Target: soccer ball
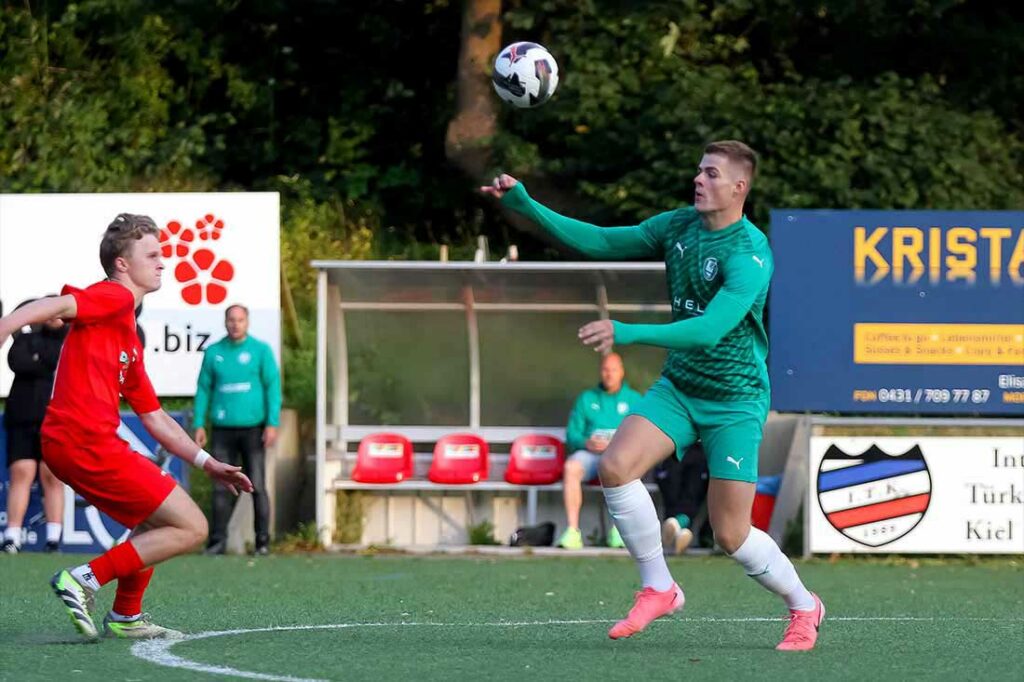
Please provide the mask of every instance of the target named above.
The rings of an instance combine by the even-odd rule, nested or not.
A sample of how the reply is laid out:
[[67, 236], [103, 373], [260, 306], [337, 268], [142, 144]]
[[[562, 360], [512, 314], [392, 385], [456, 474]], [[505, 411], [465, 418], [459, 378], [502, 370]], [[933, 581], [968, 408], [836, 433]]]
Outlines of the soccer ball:
[[558, 87], [558, 66], [551, 54], [541, 45], [529, 42], [518, 42], [509, 45], [500, 51], [495, 62], [492, 78], [493, 85], [498, 95], [507, 102], [519, 108], [528, 108], [537, 106], [547, 101]]

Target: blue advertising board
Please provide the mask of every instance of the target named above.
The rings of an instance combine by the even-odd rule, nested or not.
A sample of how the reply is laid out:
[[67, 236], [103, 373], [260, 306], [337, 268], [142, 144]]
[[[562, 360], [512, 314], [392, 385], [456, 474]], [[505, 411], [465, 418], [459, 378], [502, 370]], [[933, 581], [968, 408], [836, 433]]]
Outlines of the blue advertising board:
[[775, 210], [771, 217], [771, 244], [776, 262], [769, 302], [770, 366], [773, 410], [802, 412], [1024, 415], [1024, 211], [877, 211]]
[[[95, 508], [65, 486], [63, 525], [60, 551], [67, 552], [102, 553], [124, 538], [129, 530]], [[150, 459], [166, 470], [181, 485], [187, 489], [188, 466], [181, 460], [163, 450], [149, 434], [135, 413], [121, 413], [122, 424], [117, 433], [137, 452]], [[45, 543], [45, 519], [42, 507], [41, 492], [37, 480], [32, 486], [28, 508], [23, 524], [24, 534], [22, 551], [40, 551]], [[0, 531], [7, 528], [7, 501], [9, 482], [9, 473], [7, 465], [6, 434], [0, 419]], [[187, 422], [185, 412], [173, 412], [170, 416], [184, 426]]]

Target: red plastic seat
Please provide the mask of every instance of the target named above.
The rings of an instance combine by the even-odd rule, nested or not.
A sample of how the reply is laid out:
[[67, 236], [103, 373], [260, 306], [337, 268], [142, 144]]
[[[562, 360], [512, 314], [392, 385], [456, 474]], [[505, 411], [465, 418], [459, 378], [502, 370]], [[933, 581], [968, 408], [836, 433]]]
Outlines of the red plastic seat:
[[509, 462], [504, 478], [509, 483], [521, 485], [547, 485], [561, 480], [563, 473], [565, 457], [564, 445], [560, 439], [551, 436], [529, 434], [518, 437], [511, 446]]
[[429, 480], [436, 483], [453, 484], [472, 484], [488, 478], [489, 466], [489, 449], [487, 443], [478, 435], [462, 433], [446, 435], [436, 443], [432, 462], [428, 475]]
[[351, 476], [354, 481], [366, 483], [397, 483], [413, 476], [413, 450], [410, 441], [402, 435], [391, 433], [380, 433], [367, 436], [360, 442], [355, 466]]

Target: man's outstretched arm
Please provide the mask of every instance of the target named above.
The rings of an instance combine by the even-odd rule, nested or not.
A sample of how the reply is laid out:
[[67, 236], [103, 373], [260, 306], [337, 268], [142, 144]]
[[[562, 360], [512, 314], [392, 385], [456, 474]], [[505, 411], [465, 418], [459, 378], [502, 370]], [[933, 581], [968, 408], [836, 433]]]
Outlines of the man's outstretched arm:
[[13, 332], [27, 325], [39, 324], [51, 319], [57, 318], [68, 320], [75, 318], [78, 310], [76, 299], [71, 295], [61, 295], [42, 298], [21, 307], [0, 319], [0, 346], [2, 346]]
[[531, 198], [522, 183], [506, 174], [495, 179], [492, 185], [480, 188], [482, 192], [500, 199], [502, 204], [532, 220], [563, 243], [594, 259], [615, 260], [628, 260], [654, 257], [659, 254], [658, 244], [652, 233], [653, 223], [667, 220], [670, 213], [661, 214], [638, 226], [604, 228], [564, 216], [550, 209]]

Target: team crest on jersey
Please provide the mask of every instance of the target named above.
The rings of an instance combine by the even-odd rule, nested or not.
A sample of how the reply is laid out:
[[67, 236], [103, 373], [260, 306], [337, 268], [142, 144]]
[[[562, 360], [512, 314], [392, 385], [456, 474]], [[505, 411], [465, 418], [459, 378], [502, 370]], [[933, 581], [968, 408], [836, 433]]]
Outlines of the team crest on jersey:
[[617, 403], [617, 411], [619, 415], [628, 413], [629, 409], [629, 405], [626, 401], [621, 401]]
[[826, 518], [835, 529], [855, 542], [870, 547], [878, 547], [892, 542], [910, 533], [922, 520], [930, 504], [931, 484], [930, 474], [921, 448], [917, 445], [901, 455], [890, 455], [874, 445], [861, 454], [853, 455], [844, 452], [833, 444], [828, 449], [821, 462], [817, 476], [817, 494], [820, 507]]
[[714, 280], [718, 273], [719, 268], [717, 259], [713, 257], [709, 257], [704, 262], [702, 270], [703, 276], [706, 281], [710, 281]]
[[251, 354], [246, 351], [241, 352], [238, 357], [240, 364], [246, 365], [251, 361]]
[[124, 384], [129, 364], [129, 357], [127, 352], [122, 350], [119, 355], [119, 384]]

